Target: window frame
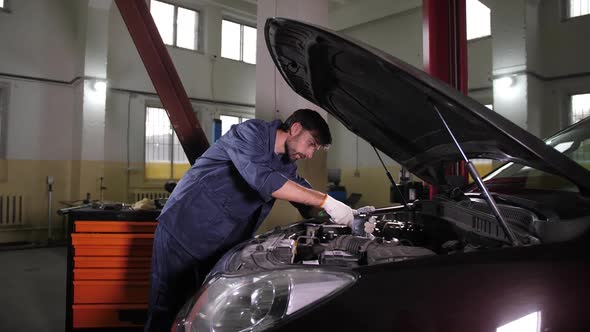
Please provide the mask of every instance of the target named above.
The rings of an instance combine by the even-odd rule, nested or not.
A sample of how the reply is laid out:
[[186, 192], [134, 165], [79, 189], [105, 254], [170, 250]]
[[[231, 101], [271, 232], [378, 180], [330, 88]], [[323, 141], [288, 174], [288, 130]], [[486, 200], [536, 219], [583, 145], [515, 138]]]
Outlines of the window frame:
[[[230, 17], [223, 16], [221, 22], [226, 21], [240, 25], [240, 59], [238, 60], [230, 58], [223, 57], [221, 47], [219, 53], [221, 58], [228, 60], [237, 61], [245, 63], [251, 65], [256, 65], [256, 63], [252, 63], [246, 62], [244, 60], [244, 26], [252, 28], [258, 33], [257, 27], [244, 21]], [[223, 31], [221, 28], [221, 38], [223, 38]], [[221, 39], [221, 45], [224, 43]]]
[[11, 0], [4, 0], [4, 4], [1, 8], [0, 6], [0, 13], [4, 12], [5, 13], [11, 13]]
[[[571, 93], [567, 94], [567, 118], [566, 125], [569, 126], [573, 125], [573, 124], [578, 122], [586, 118], [582, 118], [582, 119], [575, 122], [573, 120], [573, 110], [574, 112], [573, 105], [574, 107], [572, 98], [577, 95], [590, 95], [590, 91], [581, 91], [583, 92], [579, 92]], [[590, 118], [590, 115], [586, 116]]]
[[562, 7], [561, 11], [562, 13], [562, 20], [563, 22], [581, 19], [585, 17], [590, 17], [590, 10], [588, 14], [587, 14], [576, 16], [570, 16], [571, 0], [562, 0], [564, 1], [560, 1], [560, 3]]
[[170, 180], [179, 180], [179, 178], [174, 178], [174, 138], [175, 132], [171, 122], [169, 122], [172, 130], [170, 141], [171, 141], [170, 154], [169, 158], [170, 168], [170, 177], [166, 179], [154, 178], [148, 177], [145, 171], [146, 163], [147, 165], [146, 156], [147, 153], [146, 148], [146, 143], [147, 138], [146, 134], [147, 112], [148, 108], [157, 108], [165, 110], [161, 102], [153, 100], [146, 100], [144, 107], [143, 134], [143, 157], [142, 157], [144, 169], [143, 174], [144, 181], [149, 182], [158, 182]]
[[[170, 5], [174, 6], [173, 29], [173, 37], [172, 35], [173, 44], [167, 44], [164, 42], [165, 46], [183, 50], [195, 52], [202, 53], [201, 46], [202, 35], [201, 20], [201, 10], [194, 8], [189, 7], [165, 0], [154, 0]], [[196, 40], [195, 45], [195, 49], [186, 48], [181, 46], [177, 46], [178, 9], [180, 8], [192, 11], [197, 13], [197, 20], [195, 28], [196, 29], [195, 36]], [[151, 6], [152, 0], [149, 0], [149, 4], [150, 16], [151, 14]]]
[[[477, 41], [492, 37], [492, 13], [491, 8], [486, 5], [482, 2], [478, 0], [476, 1], [480, 2], [483, 5], [490, 10], [490, 33], [487, 35], [476, 37], [469, 39], [467, 36], [467, 29], [468, 31], [467, 22], [465, 26], [466, 35], [466, 39], [468, 43]], [[465, 14], [467, 18], [467, 8]]]
[[[225, 116], [234, 117], [238, 118], [239, 120], [238, 124], [242, 124], [244, 122], [255, 118], [254, 116], [250, 117], [246, 117], [246, 115], [245, 113], [231, 112], [227, 112], [223, 111], [222, 113], [221, 111], [217, 117], [217, 119], [221, 120], [221, 116]], [[225, 135], [224, 134], [222, 131], [221, 136]]]

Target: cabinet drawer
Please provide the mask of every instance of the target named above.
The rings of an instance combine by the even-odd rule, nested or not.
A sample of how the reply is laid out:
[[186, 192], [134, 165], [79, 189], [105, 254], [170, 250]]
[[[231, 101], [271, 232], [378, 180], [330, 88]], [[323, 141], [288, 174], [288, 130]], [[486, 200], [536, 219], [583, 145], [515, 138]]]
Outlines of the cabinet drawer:
[[80, 257], [76, 256], [74, 259], [74, 269], [83, 268], [121, 268], [125, 269], [130, 268], [150, 268], [151, 258], [147, 257], [83, 257], [85, 256]]
[[113, 233], [71, 233], [72, 243], [74, 247], [82, 245], [105, 246], [103, 245], [126, 246], [151, 246], [153, 242], [154, 236], [153, 234], [135, 234], [131, 233], [127, 234]]
[[113, 305], [103, 304], [94, 304], [90, 305], [73, 305], [72, 309], [73, 327], [78, 328], [130, 327], [142, 326], [146, 320], [147, 312], [147, 305], [143, 304], [117, 304]]
[[149, 296], [149, 281], [83, 281], [73, 281], [74, 294], [74, 304], [114, 304], [118, 303], [137, 304], [144, 304], [148, 302]]
[[136, 257], [151, 257], [152, 253], [152, 245], [146, 246], [145, 245], [139, 246], [115, 246], [105, 245], [101, 246], [97, 245], [76, 245], [75, 248], [75, 256], [113, 256]]
[[150, 269], [115, 269], [101, 268], [97, 269], [91, 268], [83, 268], [81, 269], [74, 269], [74, 280], [149, 280], [150, 274]]
[[143, 222], [121, 221], [75, 221], [75, 225], [74, 232], [79, 233], [149, 233], [154, 234], [158, 222]]

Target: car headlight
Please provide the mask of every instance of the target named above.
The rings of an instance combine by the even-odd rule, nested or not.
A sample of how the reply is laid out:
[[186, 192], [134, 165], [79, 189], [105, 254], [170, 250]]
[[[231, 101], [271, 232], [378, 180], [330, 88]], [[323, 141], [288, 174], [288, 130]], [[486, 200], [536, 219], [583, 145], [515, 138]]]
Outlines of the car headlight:
[[300, 268], [279, 270], [240, 276], [223, 276], [209, 284], [196, 301], [189, 302], [176, 320], [174, 331], [194, 331], [198, 332], [207, 331], [260, 331], [275, 325], [281, 320], [305, 307], [331, 295], [354, 282], [357, 278], [354, 274], [347, 272]]

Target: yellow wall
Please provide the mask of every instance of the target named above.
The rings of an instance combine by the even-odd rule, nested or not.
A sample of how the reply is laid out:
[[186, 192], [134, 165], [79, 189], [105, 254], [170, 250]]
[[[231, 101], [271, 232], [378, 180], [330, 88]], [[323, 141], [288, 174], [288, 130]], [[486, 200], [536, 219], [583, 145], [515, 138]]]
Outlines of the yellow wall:
[[[100, 199], [100, 177], [104, 176], [104, 200], [111, 201], [134, 203], [134, 192], [164, 192], [163, 186], [167, 179], [157, 180], [146, 179], [146, 171], [142, 162], [129, 165], [123, 162], [81, 161], [15, 160], [1, 160], [0, 165], [0, 195], [23, 195], [23, 212], [24, 226], [0, 225], [0, 242], [27, 241], [38, 241], [46, 239], [48, 222], [47, 175], [54, 176], [53, 197], [53, 212], [54, 238], [62, 237], [63, 218], [54, 213], [58, 209], [67, 206], [59, 201], [74, 201], [84, 199], [89, 192], [93, 200]], [[389, 183], [382, 167], [359, 168], [359, 176], [354, 176], [355, 168], [342, 169], [342, 185], [346, 186], [348, 194], [355, 192], [363, 194], [357, 206], [373, 205], [378, 207], [392, 205], [389, 201]], [[309, 181], [316, 190], [326, 192], [326, 153], [320, 150], [313, 159], [299, 162], [299, 173]], [[260, 229], [264, 231], [281, 225], [285, 225], [301, 219], [298, 211], [286, 202], [277, 202], [271, 213]], [[491, 168], [491, 164], [478, 165], [479, 172], [484, 176]], [[388, 166], [394, 178], [398, 178], [399, 166]], [[184, 172], [188, 166], [183, 169], [177, 168]]]
[[23, 225], [0, 225], [0, 243], [23, 241], [43, 241], [47, 239], [48, 211], [47, 176], [51, 175], [54, 179], [52, 218], [54, 239], [63, 238], [63, 232], [64, 218], [56, 214], [56, 210], [68, 206], [60, 202], [80, 201], [86, 198], [86, 193], [90, 193], [92, 200], [98, 200], [100, 196], [100, 176], [104, 177], [102, 186], [106, 187], [103, 193], [105, 201], [112, 201], [133, 203], [133, 193], [139, 191], [164, 192], [163, 186], [166, 180], [146, 180], [142, 163], [130, 164], [128, 173], [127, 162], [80, 161], [18, 160], [1, 160], [0, 165], [0, 195], [23, 195]]
[[[163, 180], [167, 180], [170, 178], [171, 170], [170, 172], [171, 165], [170, 163], [160, 162], [153, 162], [145, 164], [145, 177], [148, 179], [152, 179], [156, 180], [158, 179]], [[190, 168], [190, 164], [186, 163], [174, 163], [173, 168], [173, 179], [180, 179], [185, 172]]]

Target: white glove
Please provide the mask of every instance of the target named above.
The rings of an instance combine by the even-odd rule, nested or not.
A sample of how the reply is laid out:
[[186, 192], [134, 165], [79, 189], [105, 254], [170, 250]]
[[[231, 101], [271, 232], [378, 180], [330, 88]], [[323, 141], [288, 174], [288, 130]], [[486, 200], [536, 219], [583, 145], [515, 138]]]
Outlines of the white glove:
[[351, 227], [353, 218], [353, 213], [351, 208], [343, 203], [335, 199], [328, 195], [327, 194], [324, 201], [320, 207], [324, 209], [330, 216], [333, 222]]

